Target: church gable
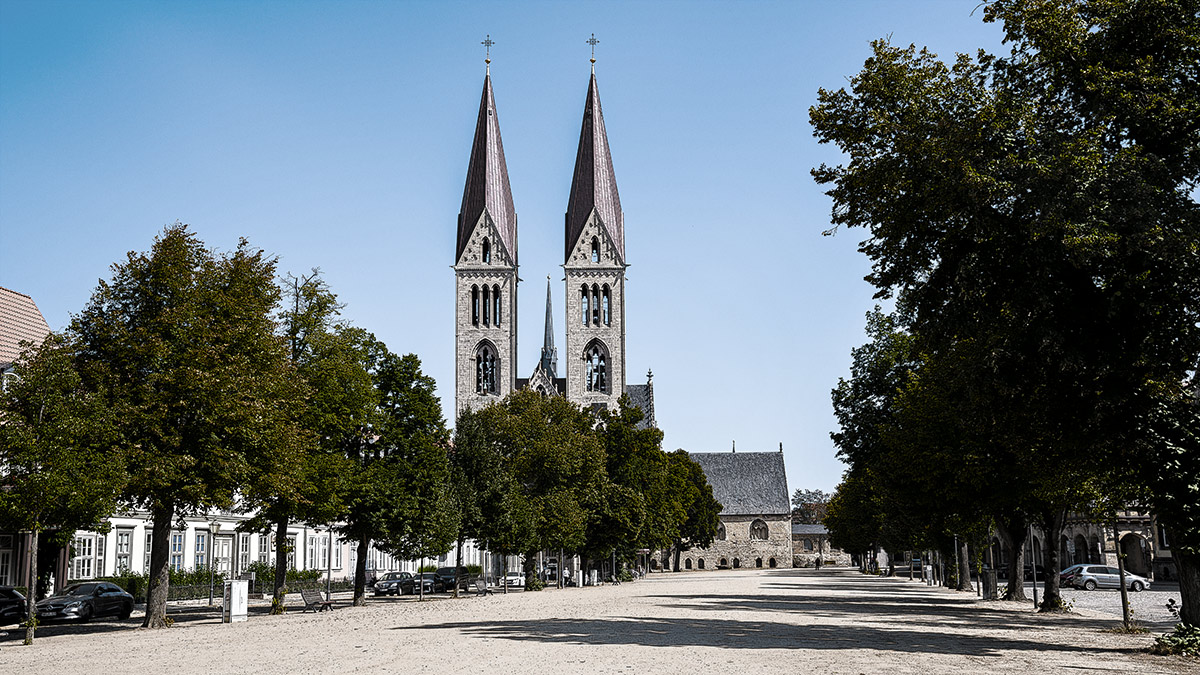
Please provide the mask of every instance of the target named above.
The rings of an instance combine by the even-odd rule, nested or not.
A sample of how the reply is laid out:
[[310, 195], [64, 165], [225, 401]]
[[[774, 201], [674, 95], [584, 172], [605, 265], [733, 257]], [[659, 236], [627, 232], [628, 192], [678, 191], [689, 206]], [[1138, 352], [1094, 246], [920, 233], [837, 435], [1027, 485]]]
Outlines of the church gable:
[[721, 516], [790, 515], [791, 509], [782, 452], [723, 452], [719, 453], [689, 453], [690, 458], [700, 465], [713, 489], [713, 495], [723, 506]]
[[[593, 210], [578, 238], [567, 260], [566, 266], [573, 267], [599, 266], [604, 267], [624, 267], [624, 262], [607, 229], [603, 224], [599, 214]], [[593, 257], [593, 243], [599, 244]]]
[[532, 376], [524, 383], [524, 387], [530, 390], [536, 391], [545, 395], [564, 395], [563, 387], [559, 385], [565, 384], [565, 380], [552, 378], [543, 367], [542, 363], [539, 362]]
[[514, 263], [504, 244], [499, 232], [486, 210], [480, 216], [455, 266], [459, 267], [513, 267]]

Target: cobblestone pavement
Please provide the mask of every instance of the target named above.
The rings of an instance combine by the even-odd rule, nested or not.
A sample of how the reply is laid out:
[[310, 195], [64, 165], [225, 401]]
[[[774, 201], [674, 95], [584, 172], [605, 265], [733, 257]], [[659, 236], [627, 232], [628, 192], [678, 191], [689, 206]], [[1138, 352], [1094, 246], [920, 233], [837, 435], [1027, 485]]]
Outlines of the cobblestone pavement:
[[[1131, 592], [1127, 593], [1134, 618], [1153, 630], [1170, 629], [1177, 621], [1166, 609], [1167, 599], [1174, 598], [1177, 604], [1181, 601], [1177, 584], [1153, 584], [1152, 590], [1145, 590], [1137, 593]], [[1120, 591], [1115, 589], [1090, 591], [1071, 589], [1063, 589], [1062, 594], [1065, 601], [1072, 603], [1073, 608], [1092, 610], [1120, 618], [1122, 614]]]

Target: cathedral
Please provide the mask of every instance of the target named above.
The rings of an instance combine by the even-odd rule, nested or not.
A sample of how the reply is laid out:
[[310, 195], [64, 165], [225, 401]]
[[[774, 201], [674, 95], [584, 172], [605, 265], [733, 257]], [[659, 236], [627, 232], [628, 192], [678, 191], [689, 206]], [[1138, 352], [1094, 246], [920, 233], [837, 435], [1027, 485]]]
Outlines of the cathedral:
[[652, 381], [649, 372], [645, 385], [627, 385], [624, 221], [597, 86], [593, 59], [575, 164], [564, 220], [564, 280], [566, 284], [565, 352], [560, 376], [550, 295], [550, 280], [547, 276], [545, 330], [540, 358], [529, 377], [517, 377], [518, 226], [489, 70], [485, 78], [458, 221], [455, 260], [456, 416], [466, 409], [476, 409], [496, 401], [517, 389], [528, 388], [549, 395], [560, 395], [577, 404], [595, 409], [615, 409], [623, 393], [645, 412], [644, 425], [654, 426]]

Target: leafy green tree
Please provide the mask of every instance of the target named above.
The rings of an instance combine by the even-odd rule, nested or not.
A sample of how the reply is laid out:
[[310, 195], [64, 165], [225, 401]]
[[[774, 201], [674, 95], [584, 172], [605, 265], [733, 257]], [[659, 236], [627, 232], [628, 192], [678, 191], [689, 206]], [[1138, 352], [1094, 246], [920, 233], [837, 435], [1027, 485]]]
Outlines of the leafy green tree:
[[794, 491], [791, 500], [793, 509], [792, 514], [792, 521], [796, 523], [811, 524], [817, 524], [821, 523], [827, 510], [828, 504], [832, 495], [819, 489], [809, 490], [799, 488]]
[[673, 547], [674, 554], [673, 569], [678, 572], [681, 552], [695, 548], [708, 548], [716, 537], [722, 505], [714, 496], [701, 466], [682, 449], [678, 449], [668, 455], [670, 471], [676, 484], [675, 490], [686, 517], [678, 530]]
[[[165, 227], [148, 253], [130, 253], [125, 261], [114, 265], [112, 280], [101, 282], [84, 311], [73, 318], [71, 329], [78, 342], [78, 360], [86, 385], [100, 392], [118, 419], [128, 477], [122, 500], [133, 506], [150, 510], [153, 526], [145, 627], [166, 627], [169, 532], [177, 517], [234, 507], [238, 494], [270, 463], [283, 467], [294, 464], [296, 427], [287, 412], [296, 402], [296, 378], [272, 316], [280, 295], [274, 283], [275, 261], [242, 240], [232, 252], [218, 253], [207, 248], [184, 224]], [[284, 475], [282, 468], [268, 474]]]
[[[104, 520], [116, 510], [116, 500], [125, 479], [112, 415], [101, 398], [85, 388], [74, 364], [74, 346], [62, 334], [51, 334], [38, 346], [23, 343], [23, 350], [14, 366], [14, 377], [7, 380], [0, 401], [0, 476], [0, 522], [5, 528], [31, 531], [30, 560], [38, 561], [38, 542], [44, 533], [54, 533], [57, 544], [67, 542], [77, 529], [102, 528]], [[37, 595], [36, 570], [29, 588], [25, 645], [34, 640]]]

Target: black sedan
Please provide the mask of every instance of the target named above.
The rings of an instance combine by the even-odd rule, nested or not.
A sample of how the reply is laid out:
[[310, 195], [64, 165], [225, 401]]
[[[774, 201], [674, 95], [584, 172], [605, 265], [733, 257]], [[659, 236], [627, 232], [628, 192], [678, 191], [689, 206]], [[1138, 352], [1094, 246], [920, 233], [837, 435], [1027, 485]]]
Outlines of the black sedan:
[[423, 591], [417, 586], [418, 576], [413, 576], [400, 582], [401, 588], [403, 594], [430, 594], [444, 590], [442, 583], [433, 572], [420, 573], [419, 577]]
[[39, 620], [76, 620], [85, 622], [94, 617], [113, 615], [126, 620], [132, 612], [134, 601], [133, 596], [114, 584], [103, 582], [86, 582], [70, 585], [61, 592], [37, 603], [37, 613]]
[[378, 596], [383, 595], [398, 595], [407, 592], [403, 590], [406, 579], [411, 584], [412, 574], [408, 572], [391, 572], [386, 574], [381, 578], [377, 580], [374, 586], [374, 595]]
[[10, 586], [0, 586], [0, 626], [19, 623], [23, 621], [27, 614], [27, 601], [23, 595]]

